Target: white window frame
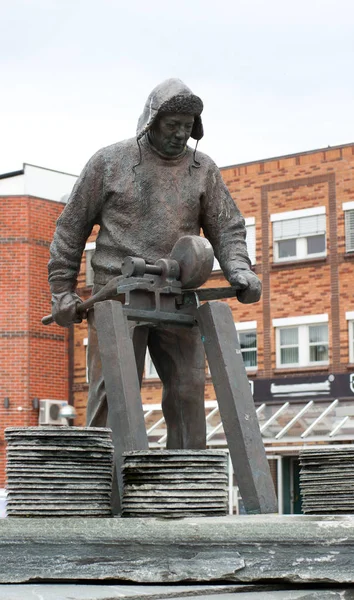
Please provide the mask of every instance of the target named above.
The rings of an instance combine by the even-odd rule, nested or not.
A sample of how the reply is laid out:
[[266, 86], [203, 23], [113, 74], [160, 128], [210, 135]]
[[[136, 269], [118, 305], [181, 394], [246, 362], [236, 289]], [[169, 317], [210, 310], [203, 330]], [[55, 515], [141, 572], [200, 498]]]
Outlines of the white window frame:
[[91, 265], [91, 261], [88, 260], [89, 252], [92, 252], [96, 247], [96, 242], [88, 242], [85, 246], [86, 265], [85, 272], [85, 283], [86, 287], [92, 287], [93, 285], [93, 281], [94, 275], [93, 270]]
[[146, 349], [145, 362], [144, 378], [149, 380], [152, 379], [160, 379], [155, 367], [155, 366], [150, 355], [148, 348]]
[[[309, 327], [313, 325], [328, 323], [328, 314], [321, 314], [317, 315], [309, 315], [296, 317], [273, 319], [272, 324], [275, 329], [276, 343], [276, 368], [280, 369], [293, 368], [298, 368], [328, 365], [329, 363], [329, 359], [325, 361], [310, 361]], [[295, 363], [291, 363], [281, 364], [280, 330], [285, 329], [286, 328], [298, 328], [298, 337], [299, 361]]]
[[241, 332], [243, 333], [254, 332], [256, 333], [256, 365], [254, 366], [245, 366], [246, 371], [248, 372], [253, 371], [257, 371], [258, 367], [258, 344], [257, 325], [257, 321], [249, 321], [247, 322], [237, 322], [236, 321], [235, 326], [237, 333]]
[[88, 339], [87, 337], [83, 339], [83, 344], [85, 347], [85, 379], [86, 383], [89, 383], [88, 364]]
[[[323, 232], [325, 239], [325, 247], [324, 251], [315, 253], [308, 254], [307, 249], [307, 239], [316, 235], [321, 235], [321, 233], [305, 235], [300, 237], [296, 235], [291, 236], [281, 239], [275, 239], [274, 226], [273, 227], [273, 250], [274, 262], [278, 263], [285, 262], [290, 262], [302, 260], [310, 260], [313, 258], [325, 257], [327, 253], [327, 246], [326, 223]], [[326, 207], [324, 206], [279, 213], [273, 214], [269, 217], [273, 224], [277, 222], [286, 221], [314, 216], [326, 215]], [[293, 256], [279, 257], [279, 242], [288, 240], [296, 240], [296, 254]]]
[[350, 363], [354, 363], [354, 311], [347, 311], [345, 317], [346, 315], [346, 319], [348, 322], [348, 330], [349, 350], [349, 361]]
[[[349, 201], [351, 202], [346, 202], [342, 204], [342, 208], [344, 212], [345, 222], [345, 248], [347, 253], [354, 253], [354, 230], [349, 237], [348, 235], [349, 225], [349, 218], [350, 213], [354, 213], [354, 201]], [[353, 225], [354, 223], [354, 217], [353, 219]], [[352, 237], [352, 240], [349, 238]]]
[[[256, 264], [256, 242], [255, 235], [256, 231], [255, 224], [255, 217], [245, 217], [245, 223], [247, 234], [246, 241], [248, 253], [251, 261], [251, 264], [254, 265]], [[220, 265], [217, 259], [215, 257], [214, 260], [213, 271], [220, 271], [221, 269]], [[250, 241], [247, 245], [247, 238]]]
[[247, 248], [251, 263], [251, 265], [256, 265], [256, 234], [255, 217], [245, 217], [245, 223], [247, 235], [246, 240]]

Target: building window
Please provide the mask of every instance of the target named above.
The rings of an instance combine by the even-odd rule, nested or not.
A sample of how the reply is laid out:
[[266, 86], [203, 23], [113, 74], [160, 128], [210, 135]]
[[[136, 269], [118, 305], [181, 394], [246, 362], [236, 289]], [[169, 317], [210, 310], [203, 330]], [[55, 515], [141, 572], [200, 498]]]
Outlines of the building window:
[[[246, 238], [247, 249], [250, 259], [252, 265], [256, 264], [256, 250], [255, 227], [255, 219], [256, 218], [252, 217], [245, 218], [246, 231], [247, 235]], [[221, 270], [220, 265], [216, 258], [214, 260], [213, 271]]]
[[149, 352], [147, 348], [146, 352], [145, 363], [145, 369], [144, 376], [145, 374], [145, 379], [159, 379], [159, 376], [157, 372], [154, 364], [152, 360]]
[[239, 340], [244, 364], [246, 368], [257, 368], [257, 331], [248, 331], [246, 332], [239, 332]]
[[320, 257], [326, 255], [326, 220], [325, 207], [314, 208], [270, 215], [273, 226], [274, 261], [277, 262], [306, 259]]
[[251, 322], [235, 323], [235, 325], [238, 335], [242, 356], [246, 370], [252, 370], [257, 369], [257, 324], [256, 320]]
[[342, 203], [342, 207], [344, 211], [345, 217], [345, 236], [346, 252], [354, 252], [354, 202]]
[[299, 317], [284, 319], [273, 319], [273, 325], [276, 329], [276, 360], [278, 368], [287, 367], [302, 367], [328, 364], [329, 357], [328, 350], [328, 315], [312, 315], [314, 316]]
[[94, 282], [94, 273], [91, 262], [92, 261], [93, 253], [94, 255], [96, 245], [95, 242], [88, 242], [85, 247], [86, 269], [86, 286], [88, 287], [92, 287]]
[[348, 322], [349, 344], [349, 361], [350, 363], [354, 363], [354, 311], [349, 311], [351, 312], [346, 312], [346, 319]]

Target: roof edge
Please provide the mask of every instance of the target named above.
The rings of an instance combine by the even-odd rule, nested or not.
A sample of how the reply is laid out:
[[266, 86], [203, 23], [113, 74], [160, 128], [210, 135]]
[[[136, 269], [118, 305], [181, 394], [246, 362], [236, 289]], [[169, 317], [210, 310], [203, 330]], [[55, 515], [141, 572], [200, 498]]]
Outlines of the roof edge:
[[28, 166], [36, 168], [53, 172], [65, 175], [67, 175], [78, 178], [78, 175], [76, 174], [71, 173], [63, 171], [62, 171], [55, 169], [49, 168], [34, 164], [25, 162], [24, 164], [23, 162], [23, 171], [25, 170], [25, 166]]
[[23, 165], [22, 169], [14, 171], [1, 174], [0, 175], [0, 179], [4, 179], [17, 176], [22, 175], [25, 173], [25, 167], [27, 166], [56, 173], [66, 175], [77, 178], [78, 176], [77, 174], [69, 173], [64, 171], [56, 170], [58, 169], [53, 169], [30, 163], [24, 162]]
[[0, 179], [3, 179], [12, 177], [19, 176], [24, 174], [24, 167], [23, 169], [15, 171], [2, 174], [0, 174]]
[[330, 150], [336, 150], [349, 147], [354, 146], [354, 142], [333, 146], [328, 146], [323, 148], [319, 148], [311, 150], [288, 154], [284, 155], [280, 155], [263, 159], [261, 159], [240, 163], [233, 164], [225, 166], [219, 167], [220, 170], [225, 170], [235, 168], [262, 163], [270, 162], [276, 160], [285, 159], [299, 156], [312, 154], [320, 152], [324, 152]]

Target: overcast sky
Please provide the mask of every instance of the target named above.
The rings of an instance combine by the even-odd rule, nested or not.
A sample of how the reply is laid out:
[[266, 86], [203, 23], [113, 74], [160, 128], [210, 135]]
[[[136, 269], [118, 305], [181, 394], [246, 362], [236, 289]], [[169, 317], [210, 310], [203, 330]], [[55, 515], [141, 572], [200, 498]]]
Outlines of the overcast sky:
[[205, 102], [203, 115], [205, 134], [199, 148], [208, 154], [221, 166], [340, 144], [354, 142], [354, 0], [181, 0], [177, 2], [162, 0], [1, 0], [0, 28], [0, 173], [16, 170], [26, 162], [77, 174], [92, 154], [101, 147], [135, 135], [137, 121], [149, 92], [157, 84], [168, 77], [179, 77]]

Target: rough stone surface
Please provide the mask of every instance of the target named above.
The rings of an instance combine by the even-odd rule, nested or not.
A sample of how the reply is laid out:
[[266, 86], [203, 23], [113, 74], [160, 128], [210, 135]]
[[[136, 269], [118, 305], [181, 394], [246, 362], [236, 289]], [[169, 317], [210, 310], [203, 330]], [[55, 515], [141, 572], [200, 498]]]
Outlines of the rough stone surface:
[[354, 455], [354, 448], [346, 445], [326, 447], [303, 448], [300, 453], [300, 462], [301, 466], [300, 481], [301, 494], [303, 499], [302, 506], [304, 514], [354, 514], [354, 499], [353, 495], [354, 487], [353, 477]]
[[158, 450], [156, 451], [136, 451], [128, 452], [123, 455], [123, 472], [124, 486], [122, 506], [122, 517], [165, 517], [222, 516], [228, 513], [227, 470], [227, 456], [224, 451], [206, 450]]
[[[7, 517], [36, 517], [49, 516], [53, 517], [84, 516], [102, 517], [111, 515], [111, 498], [113, 455], [113, 447], [108, 428], [92, 428], [44, 426], [24, 428], [9, 427], [5, 431], [7, 446]], [[73, 490], [78, 495], [73, 498]]]
[[354, 583], [354, 517], [332, 517], [259, 515], [253, 516], [175, 519], [83, 519], [78, 518], [56, 519], [5, 519], [0, 521], [0, 583], [39, 581], [115, 581], [150, 584], [193, 582], [269, 582], [280, 581], [305, 584], [314, 582], [329, 583]]

